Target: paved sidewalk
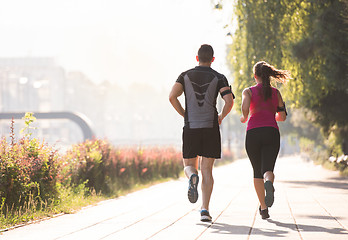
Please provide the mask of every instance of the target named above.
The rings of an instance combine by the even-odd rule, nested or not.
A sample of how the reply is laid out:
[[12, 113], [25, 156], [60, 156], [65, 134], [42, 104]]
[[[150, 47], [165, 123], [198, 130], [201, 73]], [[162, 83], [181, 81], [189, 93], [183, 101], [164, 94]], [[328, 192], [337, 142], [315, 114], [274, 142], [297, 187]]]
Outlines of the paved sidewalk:
[[191, 204], [187, 199], [187, 179], [182, 179], [156, 185], [120, 198], [103, 202], [94, 207], [87, 208], [75, 214], [65, 215], [5, 232], [0, 236], [1, 240], [19, 239], [23, 240], [56, 239], [66, 240], [71, 239], [77, 240], [84, 239], [125, 239], [129, 240], [138, 239], [178, 239], [182, 240], [203, 239], [215, 240], [226, 239], [304, 239], [326, 240], [333, 239], [348, 239], [348, 179], [339, 178], [338, 173], [326, 170], [311, 163], [302, 161], [299, 157], [283, 157], [276, 162], [275, 202], [270, 211], [271, 218], [267, 220], [262, 220], [258, 213], [258, 207], [257, 198], [253, 188], [252, 173], [249, 161], [245, 159], [214, 169], [215, 184], [211, 202], [210, 212], [213, 218], [213, 223], [203, 223], [199, 221], [200, 197], [196, 204]]

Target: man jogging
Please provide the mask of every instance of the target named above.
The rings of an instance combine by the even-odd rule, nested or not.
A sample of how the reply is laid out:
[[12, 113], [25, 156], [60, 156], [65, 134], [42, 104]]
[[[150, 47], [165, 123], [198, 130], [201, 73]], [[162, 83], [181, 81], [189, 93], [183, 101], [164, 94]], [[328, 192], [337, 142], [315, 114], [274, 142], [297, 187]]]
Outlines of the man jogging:
[[[202, 196], [201, 221], [211, 221], [212, 219], [209, 213], [209, 204], [214, 182], [212, 171], [215, 159], [221, 158], [221, 140], [219, 126], [226, 116], [232, 109], [234, 96], [225, 76], [212, 69], [211, 65], [215, 58], [213, 48], [209, 45], [204, 44], [199, 48], [196, 58], [200, 65], [181, 73], [173, 87], [169, 96], [169, 100], [177, 112], [184, 117], [185, 124], [183, 130], [183, 155], [184, 171], [189, 181], [188, 198], [191, 203], [195, 203], [198, 198], [198, 194], [197, 187], [199, 182], [198, 171], [198, 159], [202, 159], [200, 163], [202, 178]], [[218, 114], [216, 104], [219, 92], [224, 101], [222, 112]], [[178, 99], [184, 92], [185, 97], [185, 110], [182, 106]]]

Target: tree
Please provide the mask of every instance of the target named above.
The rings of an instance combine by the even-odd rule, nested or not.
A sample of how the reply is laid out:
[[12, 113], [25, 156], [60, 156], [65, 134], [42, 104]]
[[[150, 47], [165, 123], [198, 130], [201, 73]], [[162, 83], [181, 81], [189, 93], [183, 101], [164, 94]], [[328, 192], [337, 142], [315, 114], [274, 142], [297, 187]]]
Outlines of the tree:
[[[280, 89], [289, 106], [293, 108], [302, 108], [309, 112], [312, 121], [320, 126], [324, 135], [335, 139], [332, 143], [333, 154], [348, 154], [348, 109], [345, 105], [348, 101], [347, 56], [347, 31], [348, 7], [347, 0], [278, 0], [266, 1], [236, 0], [234, 16], [237, 22], [237, 28], [232, 34], [233, 42], [229, 47], [228, 61], [234, 76], [234, 89], [240, 93], [244, 88], [253, 84], [252, 67], [258, 60], [264, 60], [278, 68], [290, 70], [293, 78], [288, 84]], [[235, 103], [240, 104], [241, 99], [237, 98]]]

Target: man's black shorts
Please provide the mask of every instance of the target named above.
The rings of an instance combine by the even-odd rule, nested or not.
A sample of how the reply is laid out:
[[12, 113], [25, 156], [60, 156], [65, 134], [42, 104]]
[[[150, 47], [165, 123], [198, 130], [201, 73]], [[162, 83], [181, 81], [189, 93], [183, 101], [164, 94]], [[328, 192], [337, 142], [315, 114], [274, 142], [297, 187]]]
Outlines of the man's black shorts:
[[185, 127], [183, 129], [183, 148], [182, 146], [183, 152], [183, 158], [185, 159], [190, 158], [194, 158], [198, 156], [203, 156], [203, 157], [219, 159], [221, 158], [221, 139], [220, 132], [219, 128], [200, 128], [192, 129]]

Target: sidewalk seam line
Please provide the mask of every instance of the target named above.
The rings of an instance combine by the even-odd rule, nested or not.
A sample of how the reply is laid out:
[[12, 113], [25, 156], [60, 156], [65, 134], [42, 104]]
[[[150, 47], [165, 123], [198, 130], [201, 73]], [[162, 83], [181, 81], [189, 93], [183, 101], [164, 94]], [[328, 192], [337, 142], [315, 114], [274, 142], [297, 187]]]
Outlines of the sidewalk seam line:
[[210, 225], [206, 227], [195, 239], [196, 240], [200, 238], [209, 228], [213, 225], [222, 214], [222, 213], [228, 209], [231, 204], [235, 199], [244, 189], [244, 187], [242, 187], [240, 191], [235, 195], [227, 205], [220, 213], [215, 219], [215, 220], [211, 222], [213, 223], [208, 224]]
[[192, 209], [177, 219], [175, 221], [164, 227], [155, 233], [145, 239], [146, 240], [147, 240], [153, 237], [161, 232], [166, 229], [173, 225], [184, 217], [188, 215], [190, 213], [196, 210], [197, 210], [198, 207], [196, 207]]
[[249, 230], [247, 240], [249, 240], [251, 235], [251, 233], [253, 229], [254, 224], [255, 224], [257, 212], [258, 210], [258, 206], [259, 206], [258, 204], [254, 215], [254, 216], [251, 226]]
[[84, 227], [71, 232], [67, 233], [63, 235], [53, 239], [54, 240], [60, 239], [67, 236], [74, 234], [87, 229], [95, 226], [107, 221], [111, 220], [111, 219], [119, 217], [125, 214], [127, 214], [134, 211], [135, 210], [131, 210], [131, 211], [124, 212], [120, 214], [104, 219], [98, 222]]
[[295, 218], [291, 207], [290, 204], [287, 193], [284, 187], [284, 191], [287, 203], [292, 217], [295, 224], [295, 226], [301, 240], [303, 240], [303, 237], [302, 236], [299, 228]]
[[337, 218], [330, 214], [332, 213], [328, 212], [328, 210], [315, 198], [314, 197], [311, 191], [311, 194], [312, 198], [316, 201], [319, 206], [324, 209], [327, 214], [332, 218], [343, 228], [348, 231], [348, 229], [342, 224], [341, 223]]
[[142, 218], [141, 219], [134, 222], [122, 228], [108, 234], [98, 239], [104, 239], [112, 235], [117, 233], [130, 227], [142, 221], [163, 211], [169, 207], [176, 205], [175, 203], [173, 204], [172, 204], [153, 213]]

